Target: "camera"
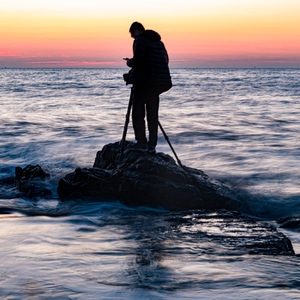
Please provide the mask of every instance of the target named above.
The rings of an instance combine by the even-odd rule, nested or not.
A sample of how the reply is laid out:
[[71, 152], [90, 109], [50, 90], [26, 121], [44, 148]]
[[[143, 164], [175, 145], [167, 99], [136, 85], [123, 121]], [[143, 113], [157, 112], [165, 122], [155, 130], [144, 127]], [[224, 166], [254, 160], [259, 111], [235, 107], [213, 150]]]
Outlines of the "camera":
[[131, 84], [135, 83], [134, 82], [134, 70], [132, 69], [130, 69], [128, 73], [123, 74], [123, 78], [126, 83], [126, 85]]

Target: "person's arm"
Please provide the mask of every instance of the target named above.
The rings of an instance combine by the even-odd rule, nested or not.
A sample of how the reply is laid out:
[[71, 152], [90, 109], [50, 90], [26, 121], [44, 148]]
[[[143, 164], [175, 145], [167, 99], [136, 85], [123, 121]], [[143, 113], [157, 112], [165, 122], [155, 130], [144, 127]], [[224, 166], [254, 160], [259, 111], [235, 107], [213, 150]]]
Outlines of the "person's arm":
[[139, 38], [135, 40], [133, 47], [133, 58], [127, 60], [127, 66], [133, 68], [139, 68], [143, 66], [145, 62], [146, 52], [146, 40], [142, 38]]

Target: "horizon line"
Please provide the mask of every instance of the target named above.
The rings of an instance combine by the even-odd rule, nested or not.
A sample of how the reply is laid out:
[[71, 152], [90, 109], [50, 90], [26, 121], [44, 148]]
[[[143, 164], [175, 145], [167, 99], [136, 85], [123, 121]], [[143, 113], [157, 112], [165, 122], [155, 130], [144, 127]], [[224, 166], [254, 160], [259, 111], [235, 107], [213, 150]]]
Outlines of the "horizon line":
[[[125, 66], [123, 67], [109, 66], [103, 67], [105, 66], [99, 67], [88, 67], [84, 66], [72, 67], [64, 66], [60, 67], [54, 66], [56, 67], [40, 67], [34, 66], [36, 67], [0, 67], [0, 70], [3, 70], [8, 69], [6, 70], [15, 69], [129, 69], [129, 68]], [[276, 66], [271, 66], [265, 67], [261, 66], [255, 67], [257, 66], [249, 67], [194, 67], [188, 66], [184, 67], [180, 66], [182, 67], [168, 67], [171, 69], [300, 69], [300, 67], [294, 67], [288, 66], [290, 67], [284, 66], [280, 66], [274, 67]]]

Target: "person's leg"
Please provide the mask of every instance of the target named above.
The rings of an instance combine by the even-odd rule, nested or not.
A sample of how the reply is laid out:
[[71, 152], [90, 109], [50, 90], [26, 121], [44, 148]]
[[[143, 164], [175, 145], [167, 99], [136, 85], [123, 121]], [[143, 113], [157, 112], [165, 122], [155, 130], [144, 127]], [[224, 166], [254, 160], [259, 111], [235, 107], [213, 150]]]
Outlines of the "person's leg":
[[145, 128], [145, 99], [146, 95], [145, 93], [145, 89], [143, 86], [135, 85], [134, 90], [134, 96], [132, 110], [132, 117], [133, 127], [135, 135], [135, 138], [138, 144], [142, 145], [146, 145], [147, 142]]
[[159, 117], [158, 119], [159, 105], [159, 95], [164, 92], [168, 91], [172, 86], [171, 82], [166, 84], [163, 84], [151, 87], [148, 88], [148, 96], [146, 102], [147, 119], [149, 135], [148, 149], [151, 150], [153, 149], [155, 152], [155, 148], [157, 144], [158, 134], [158, 125]]
[[153, 88], [149, 89], [149, 94], [148, 92], [149, 97], [147, 100], [146, 104], [147, 116], [147, 120], [149, 135], [148, 148], [151, 149], [155, 149], [156, 145], [157, 145], [158, 133], [158, 121], [159, 101], [159, 94], [156, 87], [151, 87]]

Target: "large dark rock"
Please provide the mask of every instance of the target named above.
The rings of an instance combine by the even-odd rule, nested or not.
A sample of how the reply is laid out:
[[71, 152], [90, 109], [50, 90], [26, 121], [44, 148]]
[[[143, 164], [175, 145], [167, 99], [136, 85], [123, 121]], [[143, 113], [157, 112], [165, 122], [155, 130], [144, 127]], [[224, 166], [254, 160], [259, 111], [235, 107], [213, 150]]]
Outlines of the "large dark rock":
[[94, 163], [93, 168], [77, 168], [73, 173], [69, 174], [59, 181], [58, 188], [58, 193], [61, 199], [70, 198], [85, 198], [99, 200], [120, 200], [128, 205], [132, 205], [162, 207], [171, 210], [195, 209], [200, 208], [218, 208], [237, 209], [239, 205], [239, 201], [233, 192], [227, 187], [219, 182], [211, 179], [202, 171], [178, 165], [171, 156], [163, 153], [152, 154], [132, 149], [131, 143], [127, 142], [122, 157], [120, 157], [120, 149], [119, 142], [105, 145], [102, 150], [98, 152]]

